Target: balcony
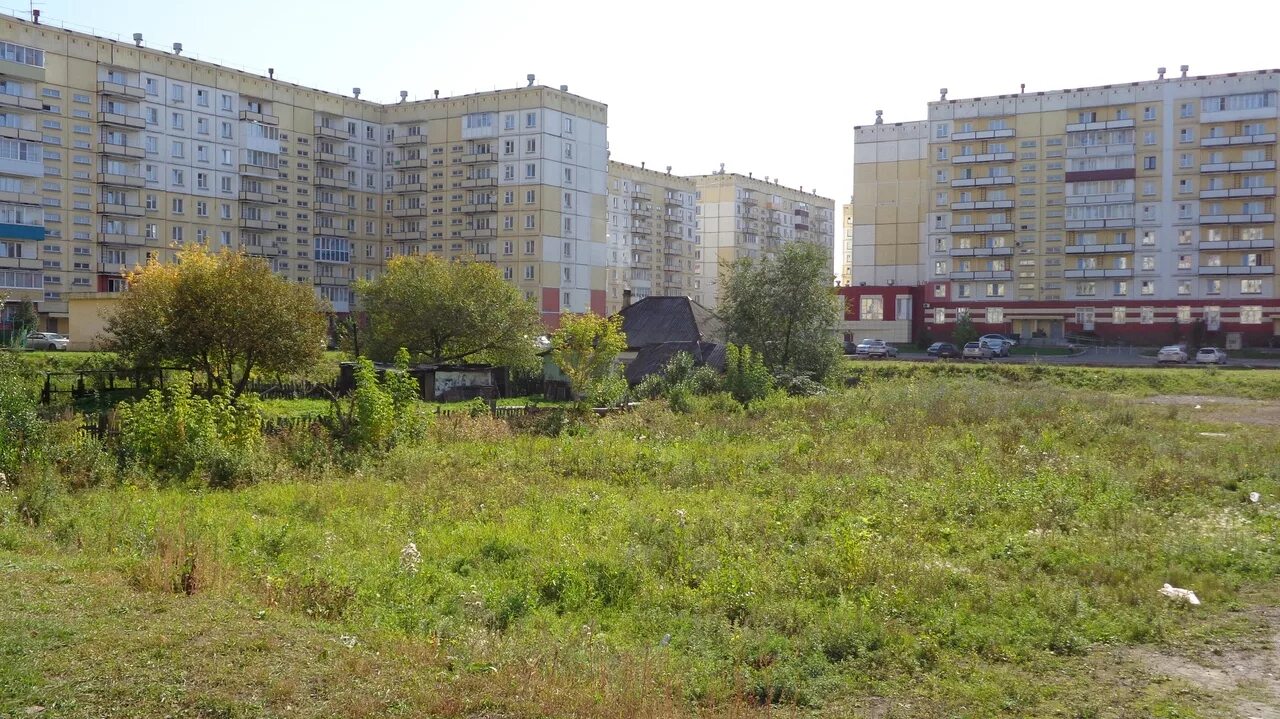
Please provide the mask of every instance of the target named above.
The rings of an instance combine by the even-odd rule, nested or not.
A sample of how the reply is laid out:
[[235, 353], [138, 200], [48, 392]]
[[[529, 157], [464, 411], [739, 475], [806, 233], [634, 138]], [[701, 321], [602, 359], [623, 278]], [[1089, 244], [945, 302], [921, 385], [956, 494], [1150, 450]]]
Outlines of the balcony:
[[33, 130], [16, 127], [6, 126], [0, 126], [0, 138], [15, 139], [38, 143], [43, 141], [43, 133], [37, 130]]
[[807, 223], [797, 222], [793, 225], [796, 231], [805, 232], [810, 230], [810, 225]]
[[109, 81], [98, 81], [97, 86], [98, 94], [140, 100], [145, 98], [145, 90], [141, 87], [128, 84]]
[[461, 211], [465, 214], [471, 214], [496, 212], [497, 208], [496, 203], [481, 203], [479, 204], [469, 204], [461, 206]]
[[[677, 198], [668, 196], [664, 198], [664, 205], [671, 207], [684, 207], [683, 203]], [[781, 209], [780, 207], [776, 207], [772, 209]]]
[[317, 151], [312, 154], [313, 160], [317, 162], [344, 165], [348, 164], [352, 161], [347, 155], [329, 152], [321, 152]]
[[1133, 128], [1136, 125], [1134, 119], [1119, 119], [1117, 120], [1082, 123], [1070, 123], [1066, 125], [1066, 132], [1096, 131], [1101, 130]]
[[428, 191], [428, 184], [419, 182], [420, 183], [406, 183], [393, 185], [391, 190], [395, 193], [403, 193], [426, 192]]
[[950, 210], [975, 210], [998, 209], [1012, 209], [1015, 203], [1011, 200], [985, 200], [983, 201], [976, 201], [954, 202], [950, 205]]
[[411, 159], [406, 159], [392, 162], [393, 167], [404, 169], [427, 169], [430, 165], [430, 160], [423, 158], [415, 158]]
[[1012, 271], [1004, 270], [989, 270], [987, 271], [965, 271], [953, 272], [948, 275], [949, 279], [962, 280], [977, 280], [981, 279], [1004, 280], [1008, 280], [1012, 279]]
[[331, 202], [325, 202], [321, 201], [312, 204], [313, 211], [321, 213], [338, 214], [344, 214], [348, 212], [354, 211], [354, 208]]
[[997, 256], [1011, 256], [1013, 253], [1013, 247], [980, 247], [976, 248], [953, 248], [948, 251], [949, 256], [954, 257], [974, 257]]
[[1202, 266], [1198, 268], [1198, 274], [1203, 275], [1230, 275], [1234, 276], [1239, 275], [1270, 275], [1275, 274], [1275, 269], [1273, 265], [1257, 265], [1253, 266]]
[[1011, 185], [1015, 183], [1015, 178], [1011, 176], [1000, 176], [998, 177], [968, 178], [955, 179], [951, 181], [951, 187], [991, 186], [994, 185]]
[[273, 167], [249, 164], [239, 164], [239, 173], [243, 175], [250, 175], [275, 179], [279, 179], [279, 168]]
[[43, 269], [43, 260], [38, 258], [30, 257], [22, 257], [0, 256], [0, 268], [6, 269], [39, 270]]
[[496, 186], [497, 182], [496, 178], [489, 177], [487, 178], [469, 178], [461, 181], [460, 186], [462, 188], [479, 188]]
[[427, 135], [422, 134], [413, 135], [395, 136], [392, 140], [392, 144], [396, 146], [423, 145], [428, 143]]
[[1077, 195], [1071, 195], [1066, 198], [1066, 205], [1112, 204], [1129, 204], [1134, 202], [1134, 193], [1113, 193], [1111, 194]]
[[652, 197], [650, 193], [646, 191], [640, 190], [634, 190], [630, 192], [631, 196], [637, 199], [645, 201], [651, 201]]
[[414, 230], [408, 231], [393, 232], [389, 234], [390, 239], [397, 241], [421, 241], [427, 239], [427, 230]]
[[141, 159], [145, 158], [145, 150], [141, 147], [109, 142], [100, 142], [97, 146], [97, 153], [99, 154], [136, 159]]
[[132, 217], [141, 217], [145, 215], [145, 209], [139, 205], [133, 205], [101, 202], [97, 204], [97, 213], [101, 214]]
[[133, 129], [143, 129], [147, 126], [144, 117], [111, 112], [98, 112], [97, 119], [99, 123]]
[[1273, 249], [1275, 245], [1274, 239], [1256, 239], [1254, 240], [1223, 240], [1217, 241], [1205, 240], [1198, 242], [1198, 249], [1202, 251], [1213, 250], [1234, 250], [1257, 249]]
[[108, 173], [98, 173], [96, 177], [96, 182], [100, 184], [115, 186], [135, 188], [143, 188], [146, 184], [145, 178], [135, 175], [116, 174]]
[[1264, 223], [1275, 223], [1275, 213], [1263, 213], [1261, 214], [1242, 214], [1220, 215], [1200, 215], [1199, 220], [1200, 224], [1241, 224]]
[[1256, 135], [1246, 135], [1219, 137], [1203, 137], [1200, 143], [1202, 147], [1233, 146], [1239, 145], [1262, 144], [1272, 144], [1277, 142], [1277, 133], [1268, 133]]
[[1063, 274], [1064, 278], [1069, 279], [1127, 278], [1133, 276], [1133, 271], [1131, 268], [1121, 269], [1110, 269], [1095, 268], [1091, 269], [1066, 269]]
[[320, 187], [340, 188], [344, 189], [350, 186], [346, 178], [330, 177], [318, 175], [313, 177], [313, 185]]
[[352, 232], [346, 228], [334, 225], [325, 225], [317, 224], [312, 227], [315, 234], [328, 237], [347, 238]]
[[389, 212], [392, 216], [397, 218], [418, 217], [425, 217], [428, 213], [428, 208], [424, 206], [419, 207], [404, 207], [394, 208]]
[[100, 274], [107, 274], [117, 276], [122, 276], [138, 265], [136, 262], [131, 264], [127, 263], [123, 264], [119, 263], [97, 262], [97, 272]]
[[334, 139], [345, 140], [349, 139], [349, 135], [344, 130], [324, 125], [315, 125], [314, 134], [318, 137], [325, 137]]
[[986, 223], [984, 224], [957, 224], [949, 226], [948, 231], [952, 233], [1002, 232], [1008, 231], [1009, 232], [1013, 231], [1014, 225], [1011, 223]]
[[475, 153], [462, 155], [461, 160], [462, 164], [470, 164], [486, 162], [496, 162], [497, 158], [497, 154], [492, 152], [488, 153]]
[[238, 195], [239, 201], [244, 202], [273, 205], [278, 204], [278, 198], [276, 194], [253, 191], [249, 191], [241, 190]]
[[1201, 199], [1240, 198], [1249, 197], [1274, 197], [1276, 194], [1276, 189], [1273, 185], [1269, 187], [1239, 188], [1207, 190], [1201, 191], [1199, 196]]
[[273, 219], [249, 218], [243, 217], [238, 219], [237, 226], [242, 229], [277, 230], [280, 223]]
[[480, 229], [466, 229], [461, 231], [460, 236], [465, 239], [490, 238], [495, 237], [497, 231], [493, 228], [482, 228]]
[[1264, 161], [1241, 162], [1213, 163], [1201, 164], [1200, 171], [1204, 173], [1227, 172], [1242, 172], [1266, 170], [1273, 170], [1277, 167], [1275, 160], [1262, 160]]
[[0, 223], [0, 236], [9, 239], [35, 240], [39, 241], [46, 239], [46, 228], [42, 225], [18, 223]]
[[1070, 254], [1100, 254], [1123, 253], [1130, 253], [1134, 251], [1135, 247], [1133, 243], [1119, 243], [1115, 244], [1099, 244], [1069, 245], [1064, 248], [1065, 253]]
[[105, 231], [100, 231], [97, 236], [98, 243], [113, 245], [125, 245], [136, 246], [145, 245], [147, 240], [144, 236], [136, 232], [125, 231], [121, 232]]
[[1000, 152], [998, 153], [986, 153], [970, 155], [961, 155], [953, 156], [952, 160], [953, 164], [983, 163], [986, 162], [1007, 162], [1015, 160], [1015, 153], [1011, 152]]
[[1081, 229], [1129, 228], [1134, 226], [1135, 222], [1134, 218], [1112, 218], [1108, 219], [1068, 220], [1064, 223], [1066, 229], [1070, 230]]
[[741, 198], [739, 202], [745, 206], [752, 207], [756, 206], [758, 204], [756, 199], [752, 195], [748, 194]]
[[0, 92], [0, 109], [14, 109], [38, 111], [43, 109], [43, 103], [40, 99], [11, 94]]
[[1012, 137], [1016, 134], [1012, 128], [1004, 128], [1006, 129], [975, 131], [956, 132], [951, 134], [950, 139], [953, 141], [960, 141], [994, 139]]
[[279, 124], [279, 119], [277, 116], [249, 110], [241, 110], [238, 116], [240, 121], [254, 122], [266, 125], [275, 126]]
[[0, 191], [0, 202], [17, 204], [42, 205], [42, 198], [39, 194], [22, 192], [12, 192]]
[[630, 231], [634, 234], [643, 234], [647, 235], [652, 233], [653, 229], [651, 224], [640, 222], [632, 224]]

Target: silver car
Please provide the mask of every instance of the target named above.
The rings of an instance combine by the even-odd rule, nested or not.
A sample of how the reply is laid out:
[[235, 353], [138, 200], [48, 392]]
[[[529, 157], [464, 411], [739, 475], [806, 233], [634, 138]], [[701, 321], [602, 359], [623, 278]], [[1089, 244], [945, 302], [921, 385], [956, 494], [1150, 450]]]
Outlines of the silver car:
[[862, 355], [868, 357], [878, 357], [882, 358], [891, 357], [895, 357], [899, 354], [897, 348], [880, 339], [864, 339], [856, 345], [855, 355]]
[[1162, 346], [1157, 355], [1157, 363], [1186, 363], [1189, 358], [1185, 349], [1181, 345]]
[[1196, 354], [1195, 361], [1198, 364], [1210, 364], [1225, 365], [1227, 362], [1227, 355], [1225, 351], [1219, 348], [1211, 347], [1201, 347]]
[[27, 349], [33, 350], [64, 351], [68, 349], [69, 342], [69, 338], [60, 334], [48, 332], [33, 332], [28, 335], [23, 346]]

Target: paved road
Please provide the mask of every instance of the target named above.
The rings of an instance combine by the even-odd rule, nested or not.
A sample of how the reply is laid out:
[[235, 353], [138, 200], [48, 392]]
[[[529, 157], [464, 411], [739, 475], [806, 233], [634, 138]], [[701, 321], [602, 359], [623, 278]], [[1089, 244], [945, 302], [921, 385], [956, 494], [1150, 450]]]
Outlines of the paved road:
[[[1141, 355], [1141, 350], [1137, 348], [1119, 348], [1106, 347], [1086, 349], [1076, 355], [1052, 355], [1036, 356], [1016, 355], [1005, 358], [1000, 358], [992, 361], [1003, 363], [1024, 364], [1033, 363], [1090, 366], [1157, 366], [1154, 357]], [[1280, 369], [1280, 358], [1272, 359], [1230, 358], [1228, 366], [1267, 369]], [[922, 353], [903, 353], [898, 359], [907, 361], [938, 361]], [[1186, 366], [1194, 369], [1193, 363]]]

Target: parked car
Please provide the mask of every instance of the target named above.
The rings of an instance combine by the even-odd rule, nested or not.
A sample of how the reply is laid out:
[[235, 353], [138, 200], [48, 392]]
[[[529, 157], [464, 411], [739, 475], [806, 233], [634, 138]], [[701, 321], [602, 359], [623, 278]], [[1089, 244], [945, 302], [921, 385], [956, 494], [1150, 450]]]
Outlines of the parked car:
[[963, 349], [962, 355], [963, 359], [993, 359], [994, 353], [989, 343], [975, 342], [966, 343]]
[[926, 353], [930, 356], [941, 358], [957, 358], [961, 357], [961, 350], [951, 343], [941, 342], [937, 342], [929, 346]]
[[61, 334], [46, 332], [33, 332], [28, 335], [24, 344], [25, 349], [34, 350], [63, 351], [68, 350], [69, 338]]
[[882, 358], [891, 357], [895, 357], [899, 354], [897, 348], [882, 340], [876, 339], [862, 339], [855, 348], [855, 355], [863, 355], [869, 357], [878, 357]]
[[1225, 365], [1227, 362], [1227, 355], [1225, 351], [1219, 348], [1211, 347], [1201, 347], [1196, 354], [1195, 359], [1196, 364], [1212, 364]]
[[1006, 335], [998, 334], [987, 334], [979, 338], [979, 342], [986, 341], [990, 342], [995, 341], [1000, 341], [1011, 347], [1017, 346], [1018, 341]]
[[1185, 348], [1179, 345], [1163, 346], [1157, 354], [1157, 363], [1184, 363], [1188, 362], [1189, 357]]
[[980, 338], [978, 342], [991, 348], [994, 357], [1008, 357], [1011, 349], [1013, 345], [1008, 341], [1002, 339], [994, 338], [985, 340]]

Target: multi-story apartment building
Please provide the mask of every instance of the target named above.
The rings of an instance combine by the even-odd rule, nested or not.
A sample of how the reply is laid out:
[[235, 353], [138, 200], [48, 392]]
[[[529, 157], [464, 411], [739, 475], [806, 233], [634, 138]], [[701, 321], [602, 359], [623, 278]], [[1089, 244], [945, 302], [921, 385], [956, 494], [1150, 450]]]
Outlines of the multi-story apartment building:
[[852, 282], [853, 274], [853, 206], [852, 201], [841, 205], [841, 236], [836, 248], [836, 253], [838, 269], [836, 280], [839, 285], [849, 286]]
[[831, 199], [763, 179], [726, 172], [722, 169], [716, 173], [693, 177], [697, 190], [698, 231], [696, 235], [694, 292], [691, 297], [711, 309], [718, 305], [721, 278], [726, 266], [743, 257], [760, 258], [772, 254], [784, 244], [793, 241], [811, 242], [822, 248], [831, 259], [834, 279], [834, 203]]
[[692, 179], [670, 174], [670, 166], [665, 173], [610, 160], [608, 195], [608, 283], [607, 310], [612, 314], [624, 307], [623, 292], [628, 289], [636, 300], [651, 296], [693, 296], [695, 291], [696, 187]]
[[36, 301], [43, 327], [66, 332], [70, 298], [122, 290], [124, 270], [153, 257], [168, 261], [179, 244], [194, 242], [236, 248], [267, 258], [282, 276], [311, 285], [340, 313], [351, 310], [351, 285], [357, 278], [373, 279], [392, 255], [428, 253], [488, 260], [538, 304], [553, 326], [561, 309], [605, 311], [606, 108], [603, 104], [543, 86], [387, 105], [296, 85], [184, 57], [180, 54], [120, 42], [7, 17], [0, 22], [0, 294], [9, 294], [6, 314], [24, 297]]
[[1159, 342], [1188, 337], [1193, 325], [1228, 342], [1265, 342], [1280, 332], [1280, 305], [1275, 278], [1277, 106], [1280, 70], [1191, 77], [1183, 76], [1117, 85], [959, 100], [942, 99], [928, 104], [928, 121], [855, 127], [855, 189], [853, 215], [853, 280], [862, 295], [893, 284], [919, 286], [919, 328], [941, 335], [949, 333], [959, 314], [968, 314], [981, 329], [1053, 337], [1080, 331], [1126, 340]]

